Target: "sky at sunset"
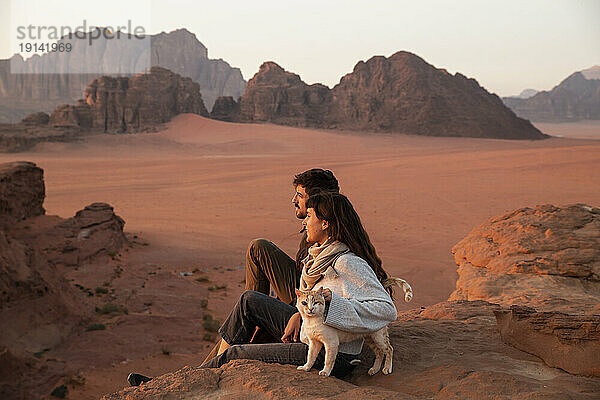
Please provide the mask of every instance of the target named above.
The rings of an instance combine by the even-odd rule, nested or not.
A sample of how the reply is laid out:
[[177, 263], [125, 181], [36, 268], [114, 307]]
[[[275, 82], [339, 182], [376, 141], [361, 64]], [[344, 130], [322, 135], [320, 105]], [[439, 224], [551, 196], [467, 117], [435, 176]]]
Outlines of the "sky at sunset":
[[263, 61], [275, 61], [287, 70], [299, 74], [306, 83], [320, 82], [332, 87], [345, 74], [351, 72], [356, 62], [378, 55], [388, 56], [400, 50], [413, 52], [435, 66], [474, 78], [488, 90], [502, 96], [519, 94], [525, 88], [549, 90], [573, 72], [600, 64], [600, 1], [586, 0], [483, 1], [479, 0], [435, 1], [321, 1], [209, 1], [119, 1], [107, 0], [102, 2], [18, 0], [0, 0], [0, 58], [9, 58], [15, 51], [16, 26], [30, 24], [78, 27], [84, 18], [90, 24], [105, 26], [121, 25], [129, 20], [144, 27], [147, 33], [152, 34], [184, 27], [195, 34], [208, 49], [210, 58], [222, 58], [232, 66], [240, 68], [245, 79], [250, 79]]

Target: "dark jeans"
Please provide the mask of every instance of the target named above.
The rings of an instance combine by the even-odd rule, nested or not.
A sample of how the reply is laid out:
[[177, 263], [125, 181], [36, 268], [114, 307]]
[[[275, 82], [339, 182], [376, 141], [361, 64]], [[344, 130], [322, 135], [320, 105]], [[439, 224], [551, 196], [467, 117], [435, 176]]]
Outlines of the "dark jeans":
[[295, 288], [297, 287], [300, 277], [300, 272], [296, 266], [296, 262], [274, 244], [266, 239], [255, 239], [250, 242], [246, 255], [246, 284], [245, 289], [255, 291], [266, 294], [270, 293], [270, 286], [272, 286], [278, 298], [288, 304], [292, 304], [295, 299]]
[[[305, 364], [308, 350], [308, 346], [302, 343], [288, 343], [248, 344], [257, 326], [265, 330], [275, 338], [281, 338], [290, 317], [297, 312], [296, 308], [270, 296], [254, 291], [245, 291], [219, 330], [221, 337], [232, 346], [220, 355], [213, 358], [203, 364], [201, 368], [217, 368], [234, 359], [252, 359], [272, 363], [299, 365]], [[354, 366], [350, 362], [359, 356], [338, 353], [332, 373], [335, 377], [342, 378], [353, 370]], [[323, 369], [324, 350], [322, 349], [313, 368]]]

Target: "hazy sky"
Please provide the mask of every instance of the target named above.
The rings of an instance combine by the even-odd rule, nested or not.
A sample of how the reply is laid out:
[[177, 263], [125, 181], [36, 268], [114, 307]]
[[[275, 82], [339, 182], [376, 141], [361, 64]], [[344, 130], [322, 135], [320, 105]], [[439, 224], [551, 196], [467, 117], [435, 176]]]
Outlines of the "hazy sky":
[[[600, 63], [600, 0], [524, 0], [385, 1], [381, 0], [359, 1], [236, 1], [130, 0], [93, 2], [89, 1], [13, 0], [26, 7], [26, 23], [37, 24], [79, 26], [84, 18], [90, 23], [101, 25], [119, 25], [130, 19], [146, 27], [148, 34], [186, 27], [208, 48], [210, 58], [221, 58], [241, 70], [245, 79], [250, 79], [263, 61], [275, 61], [287, 70], [297, 73], [307, 83], [321, 82], [331, 87], [359, 61], [378, 55], [388, 56], [399, 50], [406, 50], [417, 54], [433, 65], [474, 78], [487, 89], [502, 96], [517, 94], [524, 88], [550, 89], [571, 73]], [[0, 59], [12, 56], [11, 43], [16, 35], [9, 0], [0, 0]]]

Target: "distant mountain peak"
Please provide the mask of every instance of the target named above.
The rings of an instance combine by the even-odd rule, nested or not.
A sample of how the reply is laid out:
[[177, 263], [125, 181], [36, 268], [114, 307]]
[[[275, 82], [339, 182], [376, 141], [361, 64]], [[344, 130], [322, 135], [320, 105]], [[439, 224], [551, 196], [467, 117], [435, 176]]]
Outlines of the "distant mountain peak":
[[528, 98], [508, 97], [503, 99], [506, 105], [510, 107], [518, 116], [534, 121], [559, 122], [583, 120], [600, 120], [600, 66], [595, 66], [588, 69], [572, 73], [551, 90], [540, 92], [533, 96]]
[[581, 71], [582, 75], [588, 80], [593, 79], [600, 79], [600, 65], [596, 65]]

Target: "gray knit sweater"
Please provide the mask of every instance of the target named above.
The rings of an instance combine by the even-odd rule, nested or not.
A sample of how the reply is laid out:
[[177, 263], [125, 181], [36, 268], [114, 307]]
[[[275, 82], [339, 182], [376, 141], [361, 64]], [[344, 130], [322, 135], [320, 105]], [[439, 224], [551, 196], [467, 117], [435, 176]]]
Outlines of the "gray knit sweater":
[[[323, 278], [314, 286], [313, 290], [317, 290], [321, 287], [328, 288], [332, 291], [332, 297], [327, 315], [325, 320], [325, 324], [344, 331], [360, 333], [370, 333], [379, 330], [397, 318], [397, 312], [392, 300], [377, 278], [374, 272], [367, 262], [353, 253], [347, 253], [342, 255], [336, 260], [334, 265], [326, 271]], [[358, 354], [362, 351], [363, 338], [350, 342], [340, 344], [339, 351], [348, 354]]]

